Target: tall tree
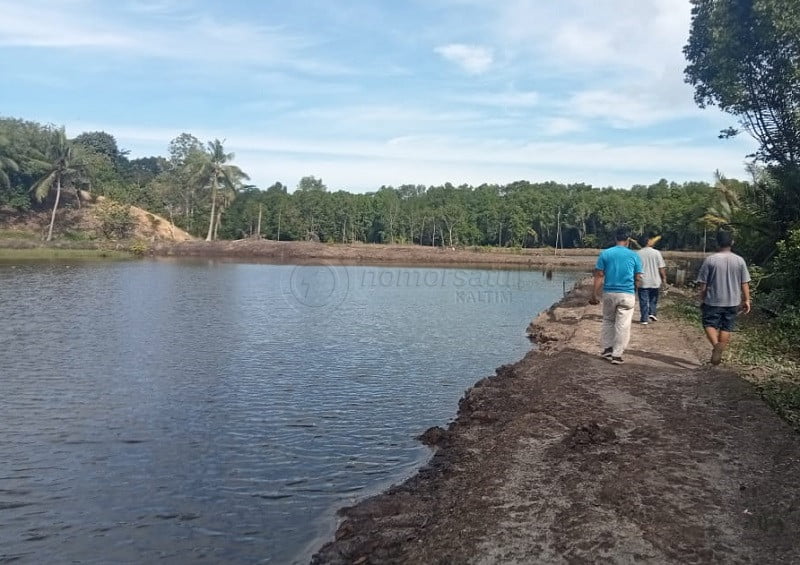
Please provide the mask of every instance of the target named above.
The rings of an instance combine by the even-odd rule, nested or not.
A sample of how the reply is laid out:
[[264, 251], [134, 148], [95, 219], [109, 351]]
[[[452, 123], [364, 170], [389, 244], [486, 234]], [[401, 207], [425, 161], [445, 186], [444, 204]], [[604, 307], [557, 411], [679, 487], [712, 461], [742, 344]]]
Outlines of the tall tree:
[[54, 188], [56, 192], [46, 241], [51, 241], [54, 224], [63, 186], [70, 181], [77, 186], [82, 167], [80, 162], [74, 160], [74, 151], [72, 143], [66, 137], [64, 127], [53, 131], [47, 148], [39, 161], [45, 169], [45, 173], [34, 183], [31, 189], [37, 201], [42, 202]]
[[[800, 3], [795, 0], [692, 0], [692, 17], [689, 41], [683, 50], [689, 63], [685, 70], [686, 81], [695, 88], [695, 100], [700, 107], [715, 105], [739, 118], [741, 126], [760, 144], [756, 158], [771, 166], [773, 176], [781, 180], [780, 192], [774, 195], [777, 205], [776, 220], [786, 228], [800, 216]], [[721, 137], [734, 135], [739, 131], [733, 127], [722, 132]]]
[[114, 136], [103, 131], [96, 131], [92, 132], [85, 132], [80, 134], [72, 140], [75, 143], [86, 147], [101, 155], [105, 155], [116, 168], [119, 165], [121, 160], [128, 154], [128, 151], [120, 150]]
[[216, 139], [207, 143], [207, 151], [197, 155], [197, 159], [191, 163], [194, 179], [204, 186], [211, 185], [211, 208], [206, 241], [212, 241], [215, 231], [215, 226], [220, 220], [217, 209], [217, 200], [220, 187], [227, 189], [226, 198], [232, 200], [231, 193], [234, 193], [241, 181], [250, 178], [240, 168], [229, 163], [235, 158], [234, 153], [225, 153], [223, 144], [220, 140]]

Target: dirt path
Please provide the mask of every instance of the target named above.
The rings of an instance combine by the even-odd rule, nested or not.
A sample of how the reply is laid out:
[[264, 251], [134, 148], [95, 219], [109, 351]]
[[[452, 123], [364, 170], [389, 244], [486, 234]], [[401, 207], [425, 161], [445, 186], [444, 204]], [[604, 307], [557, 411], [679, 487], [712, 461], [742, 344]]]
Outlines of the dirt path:
[[617, 367], [598, 357], [599, 307], [587, 306], [588, 288], [578, 288], [565, 302], [538, 318], [532, 330], [548, 342], [514, 365], [501, 367], [494, 376], [478, 383], [460, 402], [458, 419], [445, 430], [432, 430], [425, 436], [439, 447], [430, 464], [409, 481], [345, 511], [335, 539], [314, 556], [313, 563], [478, 563], [799, 563], [800, 554], [800, 437], [767, 408], [750, 386], [730, 372], [703, 363], [709, 352], [699, 330], [668, 318], [648, 326], [635, 325], [625, 364]]

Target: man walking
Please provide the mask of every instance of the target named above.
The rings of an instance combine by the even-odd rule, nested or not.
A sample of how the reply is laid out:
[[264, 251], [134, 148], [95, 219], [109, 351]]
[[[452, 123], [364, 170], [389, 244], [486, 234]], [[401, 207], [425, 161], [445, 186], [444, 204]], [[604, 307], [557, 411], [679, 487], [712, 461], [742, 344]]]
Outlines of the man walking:
[[640, 323], [646, 325], [651, 321], [658, 321], [657, 314], [657, 308], [660, 288], [666, 281], [666, 264], [660, 252], [653, 247], [659, 238], [654, 233], [648, 233], [640, 241], [642, 248], [637, 252], [642, 263], [643, 273], [638, 291], [640, 314]]
[[593, 294], [590, 304], [599, 304], [601, 291], [603, 295], [601, 343], [603, 349], [601, 355], [615, 364], [623, 364], [622, 354], [630, 339], [630, 330], [635, 304], [635, 290], [642, 273], [642, 264], [639, 256], [628, 248], [630, 236], [628, 229], [620, 228], [615, 233], [616, 245], [601, 252], [595, 265]]
[[750, 290], [750, 276], [746, 263], [742, 257], [732, 252], [733, 239], [730, 233], [722, 231], [717, 233], [718, 252], [706, 258], [699, 271], [696, 282], [700, 284], [702, 323], [707, 337], [712, 346], [711, 364], [717, 365], [721, 362], [722, 356], [730, 341], [731, 334], [735, 329], [735, 323], [740, 303], [744, 314], [749, 313], [751, 309]]

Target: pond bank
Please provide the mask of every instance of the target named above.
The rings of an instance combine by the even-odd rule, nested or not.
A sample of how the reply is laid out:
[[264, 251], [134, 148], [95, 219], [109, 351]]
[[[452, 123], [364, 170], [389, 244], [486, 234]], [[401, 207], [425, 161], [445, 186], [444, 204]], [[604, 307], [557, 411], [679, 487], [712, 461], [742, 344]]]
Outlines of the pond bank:
[[[151, 253], [157, 256], [174, 257], [195, 257], [258, 260], [288, 263], [317, 262], [351, 264], [373, 263], [449, 265], [489, 265], [544, 268], [583, 268], [589, 270], [594, 267], [599, 249], [563, 249], [533, 248], [529, 249], [513, 248], [469, 247], [450, 248], [411, 245], [371, 244], [324, 244], [320, 243], [261, 240], [210, 241], [189, 241], [180, 243], [156, 242], [151, 246]], [[665, 258], [674, 273], [682, 272], [683, 276], [694, 269], [705, 256], [702, 252], [664, 252]]]
[[625, 365], [615, 366], [598, 357], [599, 306], [588, 306], [589, 285], [583, 283], [528, 328], [541, 345], [518, 362], [498, 368], [495, 375], [480, 381], [461, 399], [457, 418], [446, 429], [434, 428], [422, 436], [437, 449], [429, 464], [406, 482], [344, 510], [334, 539], [318, 550], [311, 563], [458, 563], [621, 562], [701, 563], [794, 562], [800, 558], [800, 486], [800, 437], [765, 405], [753, 387], [724, 366], [714, 368], [706, 363], [709, 352], [700, 329], [668, 315], [648, 326], [634, 325]]

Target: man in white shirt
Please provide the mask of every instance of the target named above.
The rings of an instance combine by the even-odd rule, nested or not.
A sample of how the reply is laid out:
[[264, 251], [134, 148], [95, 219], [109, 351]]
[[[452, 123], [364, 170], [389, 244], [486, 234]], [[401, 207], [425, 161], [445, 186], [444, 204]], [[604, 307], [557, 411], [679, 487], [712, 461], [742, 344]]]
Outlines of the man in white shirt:
[[657, 308], [659, 296], [659, 291], [662, 285], [666, 283], [666, 265], [661, 253], [653, 247], [660, 238], [652, 233], [647, 233], [640, 242], [643, 248], [637, 251], [641, 260], [643, 268], [643, 273], [638, 292], [640, 312], [640, 324], [645, 325], [652, 321], [657, 321]]

